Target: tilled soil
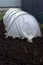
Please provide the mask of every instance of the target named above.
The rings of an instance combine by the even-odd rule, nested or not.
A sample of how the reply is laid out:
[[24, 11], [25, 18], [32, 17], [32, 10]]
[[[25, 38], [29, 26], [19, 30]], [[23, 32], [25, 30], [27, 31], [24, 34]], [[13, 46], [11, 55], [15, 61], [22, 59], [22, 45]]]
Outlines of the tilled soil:
[[4, 33], [7, 31], [5, 31], [3, 21], [0, 21], [0, 65], [43, 65], [43, 35], [41, 38], [39, 37], [33, 39], [33, 43], [28, 42], [26, 38], [24, 39], [17, 38], [13, 39], [12, 37], [8, 37], [7, 40]]

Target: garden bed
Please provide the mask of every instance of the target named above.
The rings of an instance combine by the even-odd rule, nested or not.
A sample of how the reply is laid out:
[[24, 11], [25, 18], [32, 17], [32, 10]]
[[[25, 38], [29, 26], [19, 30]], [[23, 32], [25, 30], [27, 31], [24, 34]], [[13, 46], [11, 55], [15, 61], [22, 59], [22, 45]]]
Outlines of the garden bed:
[[26, 38], [22, 39], [18, 38], [13, 39], [12, 37], [8, 37], [7, 40], [4, 33], [7, 31], [5, 31], [3, 22], [1, 19], [0, 24], [0, 65], [43, 65], [43, 33], [41, 38], [39, 37], [33, 39], [33, 43], [28, 42]]

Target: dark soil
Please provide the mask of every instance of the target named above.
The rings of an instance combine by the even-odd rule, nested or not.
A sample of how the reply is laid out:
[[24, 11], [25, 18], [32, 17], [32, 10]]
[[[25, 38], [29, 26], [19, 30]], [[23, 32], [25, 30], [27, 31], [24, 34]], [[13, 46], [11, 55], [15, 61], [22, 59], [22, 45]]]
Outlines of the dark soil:
[[0, 65], [43, 65], [43, 35], [41, 38], [39, 37], [33, 39], [33, 43], [28, 42], [26, 38], [22, 40], [23, 39], [17, 38], [13, 39], [12, 37], [8, 37], [7, 40], [4, 34], [6, 31], [5, 32], [3, 21], [0, 21]]

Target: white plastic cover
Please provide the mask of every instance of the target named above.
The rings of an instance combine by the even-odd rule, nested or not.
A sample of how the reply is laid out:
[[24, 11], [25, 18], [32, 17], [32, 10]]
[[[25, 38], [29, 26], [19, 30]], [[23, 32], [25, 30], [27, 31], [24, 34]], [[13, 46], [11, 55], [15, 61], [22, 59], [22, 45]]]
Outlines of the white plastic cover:
[[[18, 8], [10, 8], [10, 9], [8, 9], [8, 11], [6, 13], [3, 20], [4, 20], [4, 23], [6, 27], [7, 22], [6, 22], [10, 16], [13, 13], [13, 14], [19, 10]], [[13, 12], [14, 12], [14, 13]]]
[[[4, 21], [3, 22], [5, 21], [6, 22], [8, 21], [7, 25], [5, 29], [6, 29], [7, 32], [6, 32], [6, 37], [8, 37], [8, 36], [12, 36], [14, 39], [15, 37], [19, 37], [19, 38], [27, 38], [29, 42], [32, 42], [32, 40], [35, 37], [39, 36], [39, 37], [41, 36], [41, 32], [37, 20], [35, 19], [35, 17], [32, 16], [32, 15], [23, 11], [20, 11], [18, 13], [14, 14], [12, 16], [10, 16], [12, 13], [15, 13], [13, 12], [9, 15], [10, 17], [8, 19], [6, 18], [7, 15], [5, 14]], [[4, 23], [5, 25], [6, 23]], [[6, 21], [5, 20], [6, 20]]]

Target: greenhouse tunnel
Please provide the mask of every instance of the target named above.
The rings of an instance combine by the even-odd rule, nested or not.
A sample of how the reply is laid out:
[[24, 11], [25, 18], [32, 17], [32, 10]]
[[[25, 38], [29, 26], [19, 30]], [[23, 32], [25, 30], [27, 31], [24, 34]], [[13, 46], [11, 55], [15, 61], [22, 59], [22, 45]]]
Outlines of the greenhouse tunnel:
[[[43, 65], [43, 0], [0, 0], [0, 65]], [[7, 30], [10, 32], [12, 32], [10, 33], [14, 35], [13, 36], [15, 35], [12, 33], [13, 32], [16, 34], [16, 32], [14, 32], [16, 30], [18, 34], [19, 32], [20, 36], [21, 34], [20, 35], [21, 30], [24, 30], [26, 33], [27, 32], [29, 32], [30, 28], [31, 30], [35, 35], [36, 32], [38, 36], [38, 32], [39, 34], [41, 31], [41, 36], [39, 35], [41, 37], [36, 37], [32, 38], [32, 42], [31, 42], [26, 38], [24, 38], [20, 37], [19, 39], [19, 36], [15, 38], [13, 38], [12, 35], [11, 37], [9, 32], [9, 35], [7, 35], [8, 33], [6, 35]], [[19, 15], [20, 13], [21, 15], [21, 12], [26, 14], [19, 17], [17, 17], [17, 19], [15, 17], [16, 13], [19, 12], [20, 11]], [[39, 26], [39, 30], [38, 30], [37, 26], [38, 28], [37, 24], [38, 22]], [[33, 15], [33, 17], [29, 16], [29, 14]], [[11, 8], [10, 11], [8, 11], [8, 13], [7, 10], [8, 10], [10, 9], [8, 8]], [[37, 21], [36, 25], [35, 23], [35, 19]], [[13, 19], [15, 18], [17, 20], [14, 21]], [[19, 23], [20, 24], [23, 24], [21, 25], [20, 26], [19, 28]], [[6, 12], [7, 12], [7, 15], [6, 16]], [[32, 22], [30, 22], [31, 19]], [[9, 25], [10, 22], [11, 25]], [[33, 28], [34, 31], [32, 31]], [[30, 32], [29, 36], [31, 34]], [[4, 18], [5, 15], [5, 20]], [[26, 31], [25, 30], [23, 29], [26, 29]], [[14, 17], [13, 15], [14, 13]], [[33, 20], [34, 18], [34, 22]], [[7, 21], [7, 25], [6, 23]], [[33, 22], [33, 24], [31, 23]], [[28, 24], [29, 22], [29, 26]], [[18, 24], [18, 28], [17, 26]], [[34, 28], [34, 24], [35, 26]], [[35, 29], [36, 27], [36, 31]], [[28, 35], [27, 37], [29, 37]], [[12, 22], [13, 21], [13, 24]], [[31, 25], [32, 24], [32, 27]], [[22, 29], [21, 28], [22, 26]], [[24, 33], [23, 31], [22, 32]]]

